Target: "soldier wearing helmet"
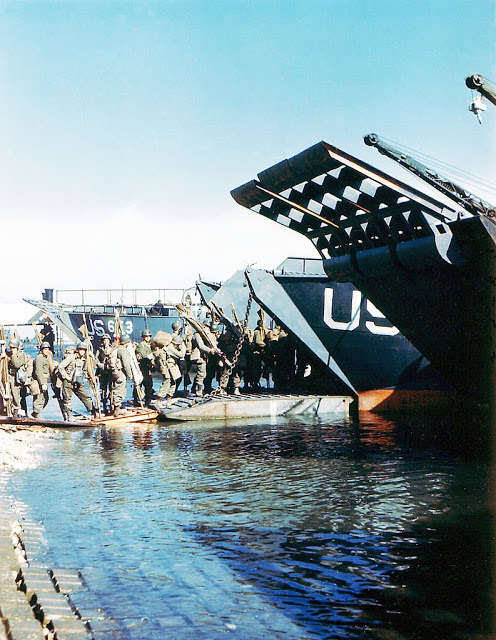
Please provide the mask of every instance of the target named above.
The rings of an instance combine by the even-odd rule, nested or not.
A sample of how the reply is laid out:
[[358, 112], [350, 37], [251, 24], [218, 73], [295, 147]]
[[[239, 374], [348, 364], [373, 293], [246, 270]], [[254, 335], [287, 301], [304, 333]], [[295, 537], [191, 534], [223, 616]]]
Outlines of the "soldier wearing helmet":
[[[114, 353], [112, 360], [112, 390], [114, 413], [117, 416], [126, 413], [121, 407], [126, 398], [127, 388], [127, 379], [132, 380], [135, 386], [141, 384], [141, 374], [137, 363], [133, 345], [128, 334], [122, 334], [119, 339], [120, 343]], [[138, 369], [136, 372], [134, 366]]]
[[66, 355], [58, 367], [59, 374], [62, 379], [62, 403], [64, 420], [70, 421], [72, 416], [72, 394], [74, 393], [84, 405], [87, 411], [96, 416], [98, 410], [85, 387], [85, 383], [88, 378], [87, 344], [81, 341], [77, 346], [75, 352]]
[[172, 324], [171, 326], [172, 330], [172, 335], [177, 334], [177, 335], [181, 335], [183, 328], [183, 323], [179, 320], [175, 320]]
[[143, 378], [142, 384], [144, 392], [144, 400], [146, 405], [150, 404], [153, 393], [153, 385], [152, 372], [155, 364], [155, 360], [152, 348], [152, 335], [149, 329], [142, 330], [142, 340], [136, 348], [136, 356]]
[[9, 385], [12, 402], [11, 408], [13, 417], [18, 417], [21, 406], [27, 412], [26, 398], [27, 394], [27, 388], [30, 383], [33, 367], [32, 359], [20, 348], [20, 342], [18, 338], [14, 337], [10, 339], [9, 346], [7, 353], [2, 353], [1, 358], [6, 356], [9, 376]]
[[169, 393], [171, 386], [171, 375], [168, 364], [168, 349], [171, 342], [171, 334], [164, 332], [158, 332], [154, 340], [155, 347], [154, 354], [156, 366], [162, 377], [162, 383], [157, 393], [157, 398], [153, 405], [160, 409], [162, 408], [162, 403], [166, 398]]
[[209, 334], [210, 342], [215, 348], [208, 356], [206, 362], [206, 374], [204, 384], [206, 393], [210, 393], [212, 389], [212, 383], [215, 378], [219, 382], [222, 371], [223, 362], [217, 353], [218, 349], [218, 342], [220, 334], [220, 328], [218, 323], [212, 321], [209, 326], [207, 332]]
[[212, 322], [209, 329], [208, 324], [204, 330], [206, 335], [208, 336], [208, 340], [205, 340], [201, 333], [197, 332], [193, 335], [192, 346], [190, 376], [194, 378], [192, 390], [196, 395], [201, 397], [203, 394], [203, 384], [207, 375], [207, 362], [211, 356], [215, 358], [215, 355], [218, 350], [215, 332], [211, 332], [212, 326], [214, 331], [218, 331], [218, 325]]
[[110, 396], [112, 380], [112, 362], [111, 364], [113, 348], [111, 344], [111, 338], [109, 334], [105, 333], [102, 337], [102, 342], [96, 354], [96, 360], [97, 368], [96, 372], [99, 380], [102, 404], [104, 412], [108, 411], [110, 402]]
[[48, 402], [48, 385], [55, 367], [55, 363], [53, 359], [53, 355], [49, 343], [45, 341], [40, 344], [40, 351], [34, 360], [33, 365], [33, 370], [32, 381], [30, 386], [33, 397], [33, 410], [32, 417], [37, 418]]
[[171, 342], [167, 348], [167, 363], [169, 370], [171, 383], [166, 397], [167, 403], [174, 396], [182, 377], [181, 366], [181, 362], [184, 362], [186, 347], [181, 336], [174, 332], [171, 337]]

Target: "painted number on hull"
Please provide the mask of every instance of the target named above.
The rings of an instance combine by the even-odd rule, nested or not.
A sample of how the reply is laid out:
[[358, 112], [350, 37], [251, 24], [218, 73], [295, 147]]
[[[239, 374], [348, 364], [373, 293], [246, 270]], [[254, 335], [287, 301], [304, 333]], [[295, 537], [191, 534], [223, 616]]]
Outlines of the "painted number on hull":
[[[112, 335], [114, 334], [115, 326], [115, 321], [110, 319], [107, 323], [107, 330], [105, 330], [105, 323], [103, 319], [98, 319], [92, 320], [91, 317], [88, 321], [88, 331], [89, 335], [103, 336], [106, 332]], [[126, 334], [131, 335], [133, 330], [133, 322], [128, 320], [123, 322], [123, 329]]]
[[[349, 321], [339, 321], [333, 318], [333, 300], [334, 290], [326, 287], [324, 295], [324, 321], [331, 329], [347, 331], [352, 331], [360, 326], [362, 295], [360, 291], [356, 290], [352, 292], [351, 306], [349, 318]], [[394, 336], [400, 332], [396, 327], [377, 324], [372, 320], [365, 320], [365, 327], [372, 333], [377, 335]], [[370, 300], [366, 300], [366, 311], [372, 318], [383, 319], [386, 317], [372, 304]]]

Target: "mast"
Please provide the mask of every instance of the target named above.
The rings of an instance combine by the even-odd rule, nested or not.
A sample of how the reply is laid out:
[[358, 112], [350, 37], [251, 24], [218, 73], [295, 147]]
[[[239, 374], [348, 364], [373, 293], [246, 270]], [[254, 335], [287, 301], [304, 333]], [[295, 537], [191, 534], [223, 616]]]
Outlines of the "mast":
[[392, 159], [409, 171], [416, 175], [460, 205], [467, 211], [474, 215], [484, 215], [492, 218], [496, 217], [495, 207], [479, 198], [473, 194], [449, 179], [439, 174], [422, 163], [405, 154], [373, 132], [365, 136], [364, 141], [366, 145], [376, 147], [380, 153]]

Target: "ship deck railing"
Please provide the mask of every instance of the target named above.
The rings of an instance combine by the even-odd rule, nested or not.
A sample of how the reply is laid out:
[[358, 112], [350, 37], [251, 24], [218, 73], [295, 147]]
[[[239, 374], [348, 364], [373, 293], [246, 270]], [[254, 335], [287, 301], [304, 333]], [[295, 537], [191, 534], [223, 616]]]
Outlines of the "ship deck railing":
[[160, 301], [166, 306], [183, 303], [188, 295], [191, 299], [195, 298], [195, 287], [184, 288], [120, 288], [98, 289], [58, 289], [53, 291], [53, 303], [76, 306], [89, 306], [93, 307], [110, 305], [115, 306], [140, 307], [149, 307]]

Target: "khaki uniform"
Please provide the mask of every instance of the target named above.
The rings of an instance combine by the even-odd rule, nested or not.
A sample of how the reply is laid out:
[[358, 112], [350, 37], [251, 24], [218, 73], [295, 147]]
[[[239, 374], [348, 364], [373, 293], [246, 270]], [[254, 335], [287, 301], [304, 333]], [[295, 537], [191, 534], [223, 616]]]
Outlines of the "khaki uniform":
[[33, 370], [33, 360], [22, 350], [17, 348], [8, 355], [9, 382], [12, 400], [12, 406], [13, 414], [16, 415], [21, 407], [27, 411], [26, 400], [28, 386], [31, 381]]
[[105, 346], [102, 344], [99, 348], [95, 356], [97, 367], [97, 374], [99, 378], [102, 402], [104, 409], [105, 409], [109, 399], [112, 381], [112, 357], [113, 349], [111, 345]]
[[202, 337], [199, 333], [195, 333], [193, 337], [192, 345], [190, 377], [194, 378], [193, 382], [197, 390], [202, 389], [207, 372], [206, 364], [210, 353], [211, 353], [211, 347], [205, 344]]
[[173, 397], [176, 391], [177, 385], [182, 377], [181, 366], [181, 362], [184, 358], [186, 352], [186, 348], [184, 344], [177, 346], [171, 343], [166, 348], [166, 363], [170, 376], [170, 386], [166, 394], [167, 397]]
[[72, 394], [74, 393], [81, 401], [88, 412], [92, 412], [93, 404], [91, 397], [84, 386], [88, 376], [87, 367], [87, 360], [85, 356], [81, 356], [76, 352], [65, 357], [59, 365], [58, 369], [62, 382], [62, 398], [63, 408], [66, 414], [70, 415], [72, 408]]
[[153, 394], [153, 387], [152, 370], [155, 364], [155, 360], [150, 342], [143, 340], [138, 345], [136, 348], [136, 357], [143, 376], [143, 381], [142, 383], [145, 395], [144, 399], [147, 406], [150, 402]]
[[169, 355], [168, 354], [168, 345], [156, 349], [154, 353], [156, 365], [162, 377], [162, 383], [157, 393], [157, 398], [161, 401], [165, 399], [169, 395], [173, 384], [168, 362]]
[[126, 397], [126, 379], [134, 380], [133, 373], [131, 366], [131, 355], [126, 345], [119, 345], [117, 349], [115, 350], [112, 362], [113, 400], [114, 409], [117, 410], [120, 408]]
[[33, 396], [33, 416], [36, 418], [48, 402], [48, 386], [50, 382], [52, 372], [55, 366], [51, 352], [48, 356], [40, 352], [33, 361], [33, 373], [31, 385], [31, 392]]

